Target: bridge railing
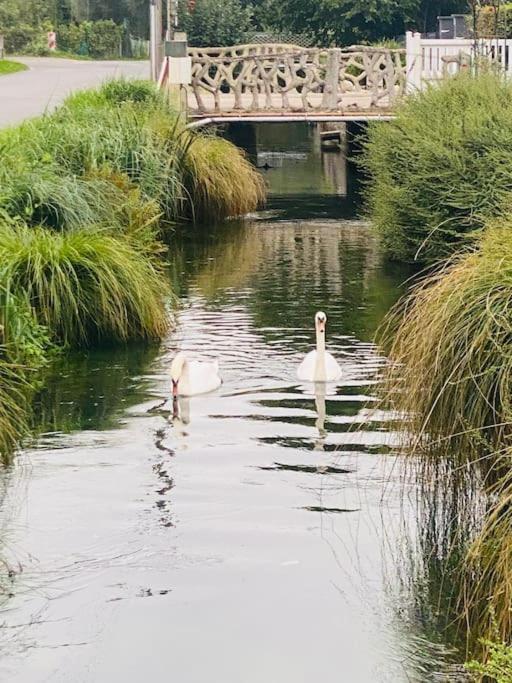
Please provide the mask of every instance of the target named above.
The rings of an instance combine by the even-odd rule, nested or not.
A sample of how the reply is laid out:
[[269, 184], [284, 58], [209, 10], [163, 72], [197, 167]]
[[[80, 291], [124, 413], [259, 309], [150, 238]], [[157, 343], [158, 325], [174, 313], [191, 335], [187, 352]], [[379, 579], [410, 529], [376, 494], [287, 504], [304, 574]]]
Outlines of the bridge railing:
[[192, 67], [191, 97], [189, 101], [190, 113], [253, 112], [285, 111], [309, 112], [372, 109], [389, 109], [406, 90], [405, 50], [394, 50], [362, 46], [324, 49], [275, 44], [255, 44], [223, 48], [191, 49]]

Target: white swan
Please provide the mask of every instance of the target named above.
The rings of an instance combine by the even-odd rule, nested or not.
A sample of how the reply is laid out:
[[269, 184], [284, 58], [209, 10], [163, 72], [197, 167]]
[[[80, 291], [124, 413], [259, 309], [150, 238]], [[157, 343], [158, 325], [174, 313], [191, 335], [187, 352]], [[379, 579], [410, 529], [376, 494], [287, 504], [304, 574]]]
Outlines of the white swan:
[[330, 353], [325, 350], [325, 335], [327, 315], [324, 312], [320, 311], [315, 314], [316, 340], [316, 349], [307, 354], [298, 369], [297, 374], [300, 380], [314, 382], [325, 382], [336, 381], [341, 377], [342, 371], [337, 361]]
[[172, 362], [170, 371], [172, 384], [172, 391], [173, 397], [182, 396], [186, 397], [208, 393], [217, 389], [223, 383], [219, 374], [219, 368], [218, 361], [208, 362], [190, 361], [184, 352], [179, 352]]

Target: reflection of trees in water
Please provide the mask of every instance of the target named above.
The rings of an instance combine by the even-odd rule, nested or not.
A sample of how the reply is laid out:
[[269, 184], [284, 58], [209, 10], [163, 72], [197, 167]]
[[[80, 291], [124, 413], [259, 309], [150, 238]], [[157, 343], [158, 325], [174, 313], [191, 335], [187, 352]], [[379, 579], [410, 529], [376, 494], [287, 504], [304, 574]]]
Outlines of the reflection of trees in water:
[[377, 242], [369, 226], [360, 222], [316, 222], [298, 222], [237, 224], [193, 239], [189, 236], [182, 241], [178, 258], [181, 268], [187, 271], [190, 283], [208, 299], [220, 303], [234, 291], [250, 288], [252, 294], [243, 301], [252, 312], [257, 327], [305, 328], [317, 309], [324, 308], [331, 314], [329, 325], [331, 331], [354, 334], [363, 339], [371, 339], [376, 327], [399, 295], [399, 286], [406, 274], [404, 270], [385, 264], [380, 255]]
[[116, 426], [118, 414], [129, 406], [142, 402], [145, 397], [145, 382], [143, 376], [158, 353], [158, 346], [135, 346], [119, 349], [112, 349], [83, 353], [71, 353], [55, 361], [46, 372], [43, 386], [34, 398], [34, 430], [39, 433], [54, 432], [68, 432], [91, 429], [106, 429]]

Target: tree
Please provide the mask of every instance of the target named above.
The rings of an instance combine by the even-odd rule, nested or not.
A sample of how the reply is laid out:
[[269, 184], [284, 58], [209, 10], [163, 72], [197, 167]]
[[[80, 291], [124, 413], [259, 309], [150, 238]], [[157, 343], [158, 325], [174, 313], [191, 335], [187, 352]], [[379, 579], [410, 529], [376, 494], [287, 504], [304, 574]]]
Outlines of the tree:
[[189, 44], [195, 46], [221, 46], [232, 45], [242, 42], [244, 33], [249, 30], [252, 13], [250, 7], [243, 7], [240, 0], [196, 0], [195, 6], [192, 11], [186, 2], [182, 2], [180, 8], [180, 27], [187, 31]]
[[435, 31], [437, 26], [437, 17], [440, 16], [455, 14], [469, 14], [470, 10], [471, 0], [420, 0], [417, 12], [415, 17], [416, 21], [415, 28], [422, 32]]
[[413, 16], [417, 8], [418, 0], [315, 0], [281, 0], [282, 14], [287, 27], [295, 32], [311, 34], [317, 43], [325, 45], [335, 44], [340, 45], [347, 45], [365, 41], [371, 41], [403, 33], [406, 20]]

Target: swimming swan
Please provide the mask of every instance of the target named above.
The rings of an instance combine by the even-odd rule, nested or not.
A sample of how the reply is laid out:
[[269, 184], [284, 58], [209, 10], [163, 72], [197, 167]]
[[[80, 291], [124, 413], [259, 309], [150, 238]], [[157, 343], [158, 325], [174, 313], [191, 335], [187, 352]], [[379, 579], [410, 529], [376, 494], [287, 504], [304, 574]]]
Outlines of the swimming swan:
[[307, 354], [298, 369], [297, 374], [300, 380], [314, 382], [328, 382], [338, 380], [341, 376], [342, 372], [338, 363], [332, 355], [325, 350], [325, 335], [327, 315], [324, 312], [320, 311], [315, 314], [316, 340], [316, 349]]
[[219, 375], [219, 368], [218, 361], [208, 362], [190, 361], [184, 352], [179, 352], [174, 359], [172, 363], [170, 372], [172, 385], [172, 393], [173, 397], [182, 396], [188, 397], [208, 393], [215, 390], [220, 387], [222, 381]]

